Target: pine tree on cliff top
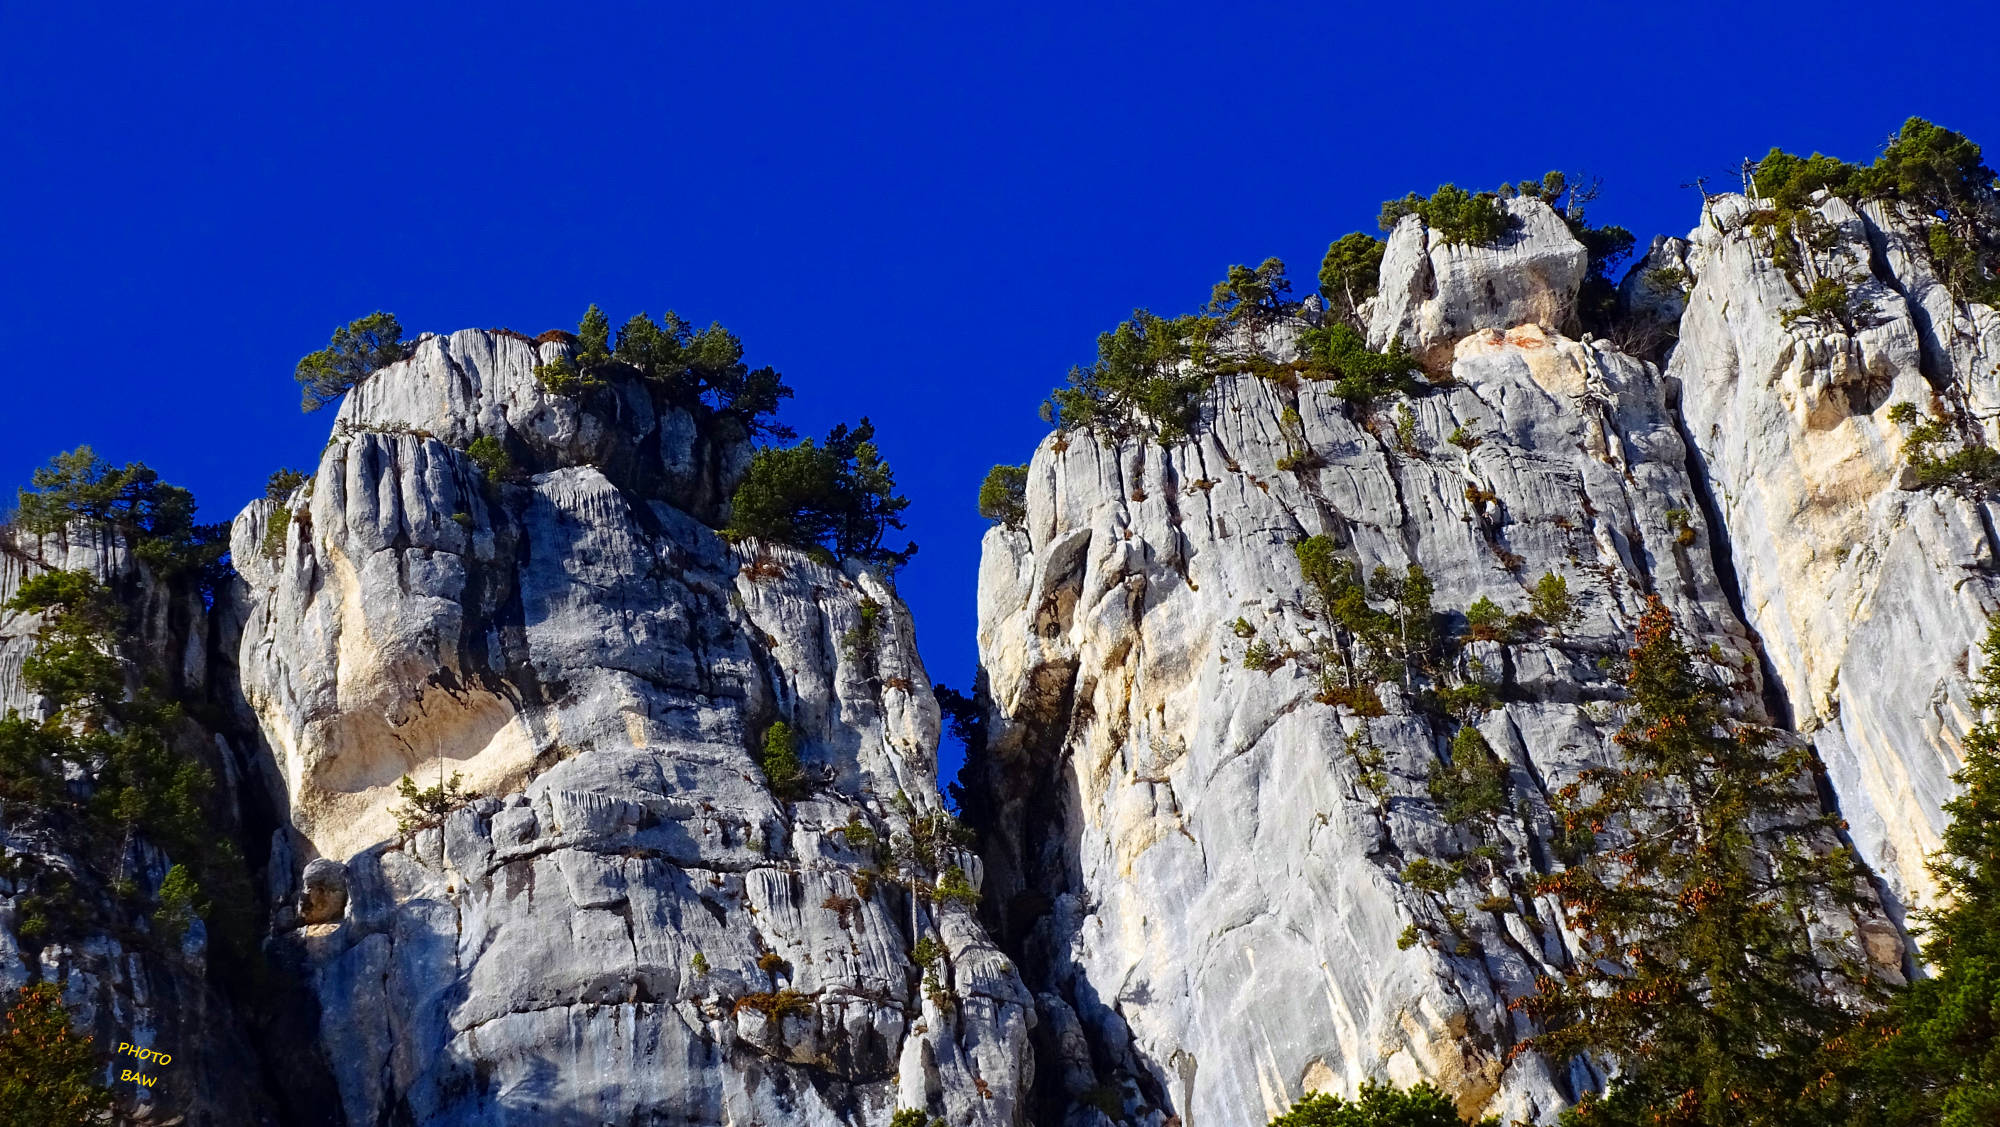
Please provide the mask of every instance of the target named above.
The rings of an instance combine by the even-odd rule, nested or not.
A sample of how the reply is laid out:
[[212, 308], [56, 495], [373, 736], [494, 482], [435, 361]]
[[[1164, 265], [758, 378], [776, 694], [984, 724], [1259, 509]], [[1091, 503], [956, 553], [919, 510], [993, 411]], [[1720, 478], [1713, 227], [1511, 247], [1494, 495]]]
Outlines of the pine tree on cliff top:
[[1770, 730], [1730, 721], [1724, 688], [1701, 677], [1668, 612], [1654, 598], [1642, 616], [1626, 679], [1633, 714], [1615, 739], [1626, 757], [1622, 767], [1593, 769], [1559, 791], [1551, 803], [1571, 865], [1542, 879], [1539, 890], [1557, 895], [1587, 950], [1595, 954], [1519, 1003], [1548, 1030], [1530, 1044], [1558, 1060], [1584, 1055], [1616, 1065], [1619, 1075], [1603, 1098], [1588, 1097], [1566, 1117], [1575, 1124], [1793, 1125], [1807, 1122], [1819, 1046], [1852, 1020], [1829, 986], [1854, 994], [1870, 989], [1858, 967], [1837, 966], [1806, 929], [1817, 905], [1856, 903], [1866, 885], [1860, 867], [1845, 849], [1815, 852], [1812, 840], [1826, 840], [1834, 826], [1812, 806], [1807, 750], [1776, 745]]

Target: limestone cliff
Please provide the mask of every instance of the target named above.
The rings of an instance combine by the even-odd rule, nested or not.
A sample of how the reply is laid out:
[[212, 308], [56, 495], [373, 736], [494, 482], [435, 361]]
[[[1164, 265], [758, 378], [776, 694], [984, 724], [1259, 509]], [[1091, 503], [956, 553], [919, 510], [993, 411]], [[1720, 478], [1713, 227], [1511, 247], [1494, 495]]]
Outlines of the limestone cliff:
[[1971, 421], [1992, 439], [2000, 396], [2000, 314], [1985, 306], [1957, 304], [1934, 274], [1922, 238], [1891, 206], [1826, 198], [1816, 207], [1829, 245], [1813, 253], [1818, 273], [1848, 282], [1859, 314], [1850, 329], [1783, 316], [1800, 302], [1799, 285], [1774, 258], [1774, 234], [1753, 224], [1757, 205], [1732, 194], [1709, 200], [1685, 254], [1693, 284], [1667, 376], [1681, 390], [1686, 424], [1742, 583], [1743, 604], [1800, 730], [1825, 765], [1859, 849], [1897, 895], [1922, 897], [1931, 887], [1923, 861], [1937, 847], [1960, 737], [1973, 720], [1966, 703], [1966, 672], [1988, 615], [2000, 605], [2000, 551], [1991, 504], [1944, 488], [1918, 489], [1905, 464], [1902, 432], [1887, 416], [1896, 402]]
[[[106, 1050], [125, 1042], [169, 1057], [167, 1064], [142, 1066], [132, 1056], [113, 1057], [109, 1078], [133, 1122], [186, 1123], [198, 1127], [319, 1122], [290, 1097], [313, 1098], [318, 1050], [309, 1040], [296, 1043], [280, 1063], [258, 1052], [255, 1030], [296, 1032], [277, 979], [265, 980], [266, 997], [251, 1000], [216, 979], [209, 929], [197, 918], [178, 937], [165, 933], [149, 915], [170, 866], [179, 860], [139, 833], [126, 832], [121, 841], [103, 841], [74, 809], [43, 810], [11, 799], [0, 804], [0, 990], [10, 991], [34, 979], [55, 983], [82, 1027]], [[116, 535], [80, 526], [63, 535], [39, 536], [0, 527], [0, 607], [11, 601], [27, 578], [51, 571], [85, 571], [114, 593], [131, 635], [128, 677], [186, 705], [220, 701], [228, 696], [228, 671], [211, 663], [211, 632], [219, 628], [189, 586], [162, 581]], [[216, 836], [228, 839], [270, 815], [251, 740], [183, 718], [173, 733], [180, 752], [207, 769], [218, 790]], [[12, 712], [39, 721], [47, 704], [23, 683], [22, 665], [36, 646], [42, 618], [0, 610], [0, 717]], [[151, 1087], [116, 1081], [120, 1070], [137, 1070], [156, 1081]]]
[[[1584, 253], [1544, 204], [1515, 200], [1516, 229], [1495, 248], [1437, 247], [1417, 219], [1406, 218], [1389, 240], [1370, 339], [1398, 337], [1431, 362], [1439, 388], [1411, 402], [1414, 429], [1399, 435], [1385, 410], [1371, 420], [1312, 382], [1219, 376], [1194, 439], [1176, 445], [1071, 432], [1044, 440], [1030, 463], [1025, 521], [987, 533], [980, 578], [980, 647], [991, 711], [988, 745], [972, 770], [1000, 939], [1020, 956], [1043, 1016], [1039, 1104], [1050, 1123], [1259, 1124], [1309, 1090], [1350, 1091], [1363, 1078], [1436, 1079], [1467, 1110], [1545, 1123], [1580, 1083], [1533, 1054], [1511, 1055], [1528, 1030], [1506, 1004], [1574, 955], [1553, 907], [1526, 894], [1527, 877], [1551, 865], [1547, 794], [1586, 765], [1615, 761], [1620, 691], [1601, 661], [1624, 652], [1645, 597], [1655, 594], [1709, 649], [1713, 675], [1737, 683], [1743, 714], [1762, 716], [1755, 640], [1731, 606], [1672, 399], [1674, 384], [1649, 362], [1567, 335]], [[1477, 842], [1443, 819], [1426, 783], [1449, 759], [1450, 724], [1426, 713], [1403, 684], [1379, 686], [1380, 717], [1329, 702], [1303, 666], [1319, 630], [1292, 546], [1311, 535], [1330, 535], [1363, 572], [1420, 563], [1434, 582], [1437, 608], [1462, 610], [1482, 595], [1517, 613], [1544, 572], [1562, 576], [1583, 614], [1568, 630], [1467, 646], [1459, 673], [1491, 682], [1501, 701], [1477, 726], [1506, 763], [1512, 814], [1500, 820], [1501, 858], [1493, 875], [1427, 893], [1398, 876], [1410, 859], [1458, 856]], [[1897, 924], [1873, 911], [1839, 923], [1853, 954], [1894, 976], [1905, 952]], [[1273, 360], [1287, 359], [1290, 334], [1281, 328], [1256, 343]], [[1704, 277], [1695, 304], [1727, 284]]]
[[[545, 393], [531, 369], [569, 346], [474, 330], [420, 340], [410, 358], [372, 376], [346, 400], [315, 475], [288, 500], [282, 552], [259, 552], [279, 505], [253, 504], [234, 528], [244, 622], [239, 651], [243, 693], [283, 772], [305, 884], [285, 935], [311, 973], [346, 1124], [884, 1124], [896, 1107], [930, 1108], [955, 1124], [1018, 1124], [1032, 1002], [964, 904], [920, 902], [881, 873], [880, 847], [938, 809], [933, 755], [939, 719], [904, 606], [875, 573], [825, 566], [788, 547], [726, 543], [696, 516], [714, 515], [747, 454], [633, 380], [575, 399]], [[427, 784], [452, 773], [483, 795], [420, 833], [401, 834], [389, 812], [406, 773]], [[812, 794], [787, 805], [768, 789], [752, 751], [777, 720], [798, 732]], [[504, 442], [519, 472], [491, 482], [463, 449], [481, 435]], [[927, 984], [910, 951], [922, 936], [944, 945]]]
[[[987, 533], [977, 589], [985, 728], [962, 782], [983, 855], [936, 837], [939, 717], [906, 608], [879, 572], [716, 533], [750, 455], [745, 433], [634, 375], [555, 395], [533, 373], [573, 345], [496, 330], [430, 335], [347, 394], [312, 475], [286, 498], [250, 504], [230, 530], [236, 579], [208, 605], [107, 535], [0, 532], [0, 604], [40, 570], [85, 569], [117, 591], [131, 621], [130, 669], [188, 704], [179, 742], [218, 779], [224, 825], [262, 883], [263, 977], [221, 982], [202, 927], [166, 945], [141, 912], [175, 860], [137, 834], [108, 867], [33, 814], [0, 803], [0, 989], [47, 977], [101, 1042], [140, 1041], [177, 1059], [134, 1107], [142, 1123], [885, 1127], [895, 1109], [919, 1109], [956, 1127], [1233, 1127], [1260, 1124], [1307, 1092], [1429, 1077], [1473, 1111], [1544, 1124], [1597, 1076], [1517, 1050], [1531, 1031], [1508, 1004], [1577, 956], [1575, 937], [1530, 881], [1558, 863], [1548, 796], [1585, 767], [1614, 763], [1625, 698], [1614, 668], [1649, 597], [1664, 602], [1741, 714], [1813, 749], [1825, 793], [1880, 880], [1859, 911], [1819, 920], [1848, 956], [1893, 981], [1909, 966], [1904, 901], [1921, 898], [1968, 715], [1966, 677], [1983, 621], [2000, 603], [2000, 535], [1985, 499], [1915, 478], [1895, 403], [2000, 441], [2000, 312], [1953, 301], [1905, 214], [1821, 198], [1811, 246], [1780, 247], [1765, 201], [1712, 196], [1688, 239], [1658, 238], [1624, 282], [1612, 340], [1585, 336], [1576, 311], [1591, 260], [1559, 215], [1535, 198], [1506, 201], [1512, 228], [1493, 246], [1450, 245], [1410, 216], [1387, 239], [1379, 293], [1356, 318], [1372, 345], [1406, 344], [1436, 386], [1370, 413], [1284, 370], [1316, 308], [1237, 332], [1189, 440], [1058, 432], [1033, 452], [1022, 519]], [[1321, 536], [1362, 574], [1422, 565], [1441, 616], [1461, 633], [1476, 599], [1520, 616], [1541, 576], [1564, 580], [1576, 619], [1512, 625], [1450, 649], [1449, 668], [1333, 688], [1316, 670], [1328, 630], [1293, 548]], [[1455, 769], [1460, 724], [1471, 724], [1504, 767], [1506, 808], [1486, 830], [1445, 817], [1432, 782]], [[0, 708], [41, 715], [20, 671], [40, 622], [0, 612]], [[800, 794], [775, 794], [758, 756], [778, 722], [794, 735], [807, 778]], [[27, 870], [72, 881], [81, 914], [57, 934], [27, 920], [39, 894]], [[1849, 319], [1800, 317], [1801, 265], [1850, 285]], [[1412, 861], [1464, 858], [1490, 850], [1438, 883], [1412, 880]], [[1439, 706], [1444, 684], [1491, 693], [1484, 713]], [[950, 865], [985, 895], [920, 893]], [[398, 788], [438, 787], [437, 811], [413, 810]]]

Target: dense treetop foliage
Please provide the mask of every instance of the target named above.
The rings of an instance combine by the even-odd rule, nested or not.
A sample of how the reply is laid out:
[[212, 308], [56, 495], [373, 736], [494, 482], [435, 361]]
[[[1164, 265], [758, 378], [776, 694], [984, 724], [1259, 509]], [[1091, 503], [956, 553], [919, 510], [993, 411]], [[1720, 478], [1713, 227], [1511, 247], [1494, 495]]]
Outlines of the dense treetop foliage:
[[559, 395], [582, 395], [601, 388], [614, 379], [639, 378], [665, 401], [690, 411], [706, 428], [720, 426], [740, 437], [792, 438], [792, 431], [773, 421], [782, 401], [793, 394], [779, 373], [769, 366], [752, 369], [743, 359], [745, 352], [741, 339], [716, 322], [700, 330], [671, 310], [657, 321], [642, 312], [634, 315], [617, 332], [614, 344], [607, 316], [593, 303], [580, 321], [572, 354], [536, 368], [536, 375], [545, 388]]
[[136, 555], [164, 579], [192, 578], [209, 590], [226, 575], [228, 524], [197, 525], [195, 500], [188, 490], [161, 481], [157, 473], [140, 462], [117, 467], [97, 456], [88, 445], [56, 456], [49, 465], [34, 470], [30, 486], [19, 491], [12, 524], [22, 531], [43, 536], [54, 535], [81, 524], [107, 529], [127, 541]]
[[1026, 490], [1029, 466], [1023, 465], [995, 465], [989, 472], [982, 484], [978, 497], [978, 510], [980, 515], [997, 524], [1019, 529], [1026, 517]]
[[1097, 361], [1086, 367], [1072, 367], [1067, 386], [1053, 391], [1042, 415], [1061, 429], [1100, 429], [1116, 437], [1136, 432], [1148, 418], [1154, 423], [1163, 442], [1179, 441], [1192, 434], [1200, 419], [1201, 401], [1213, 379], [1206, 369], [1216, 328], [1214, 321], [1195, 315], [1166, 319], [1139, 308], [1131, 318], [1097, 338]]
[[1319, 280], [1320, 291], [1330, 310], [1356, 328], [1360, 328], [1359, 305], [1378, 292], [1380, 267], [1386, 245], [1384, 241], [1361, 232], [1353, 232], [1331, 243], [1321, 265]]
[[1299, 374], [1312, 380], [1330, 381], [1335, 395], [1366, 410], [1378, 400], [1398, 395], [1409, 396], [1419, 395], [1427, 385], [1421, 378], [1421, 366], [1397, 340], [1381, 353], [1369, 349], [1361, 333], [1344, 321], [1333, 321], [1301, 333], [1303, 365]]
[[[87, 571], [52, 571], [25, 578], [5, 609], [42, 617], [34, 648], [22, 663], [22, 683], [45, 700], [46, 715], [35, 721], [10, 710], [0, 721], [0, 794], [17, 815], [34, 819], [80, 855], [102, 862], [101, 871], [116, 871], [133, 835], [140, 834], [186, 865], [177, 894], [193, 908], [205, 886], [225, 907], [218, 936], [239, 956], [252, 947], [246, 874], [234, 847], [219, 839], [213, 827], [228, 820], [212, 807], [212, 779], [195, 757], [201, 744], [184, 720], [183, 704], [137, 633], [138, 613], [123, 587], [109, 587]], [[221, 560], [221, 528], [192, 525], [193, 500], [186, 491], [162, 483], [144, 466], [110, 467], [84, 449], [60, 457], [21, 494], [22, 523], [34, 528], [91, 526], [128, 540], [142, 559], [154, 562], [156, 580], [182, 592], [213, 582]], [[68, 874], [53, 869], [16, 875], [29, 907], [23, 933], [40, 942], [80, 920]]]
[[1909, 118], [1872, 164], [1864, 167], [1818, 153], [1803, 158], [1774, 147], [1754, 168], [1750, 178], [1757, 196], [1773, 205], [1776, 224], [1789, 228], [1803, 221], [1816, 193], [1822, 191], [1851, 200], [1888, 199], [1902, 202], [1927, 219], [1926, 246], [1944, 282], [1961, 301], [2000, 302], [2000, 194], [1994, 170], [1984, 162], [1981, 147], [1960, 134], [1917, 117]]
[[1513, 225], [1513, 219], [1499, 203], [1499, 195], [1493, 192], [1472, 193], [1453, 184], [1440, 185], [1427, 199], [1413, 192], [1400, 200], [1385, 201], [1377, 222], [1383, 231], [1393, 231], [1403, 217], [1415, 215], [1445, 244], [1488, 245], [1498, 241]]
[[893, 571], [916, 553], [914, 542], [897, 551], [884, 543], [889, 533], [905, 528], [901, 517], [909, 500], [896, 492], [893, 472], [874, 445], [875, 428], [865, 416], [857, 426], [837, 425], [821, 443], [808, 438], [791, 447], [766, 447], [755, 452], [748, 474], [735, 493], [727, 534], [778, 541], [822, 552], [828, 560], [860, 560]]
[[373, 372], [406, 357], [410, 348], [401, 339], [402, 330], [394, 315], [379, 311], [334, 330], [329, 347], [302, 357], [294, 371], [302, 393], [302, 411], [311, 412], [330, 404]]

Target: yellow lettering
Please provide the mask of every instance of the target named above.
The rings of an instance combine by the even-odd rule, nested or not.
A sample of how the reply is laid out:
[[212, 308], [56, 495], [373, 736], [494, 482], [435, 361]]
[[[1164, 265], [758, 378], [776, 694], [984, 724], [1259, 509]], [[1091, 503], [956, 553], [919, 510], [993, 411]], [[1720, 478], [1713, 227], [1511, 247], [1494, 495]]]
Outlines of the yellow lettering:
[[157, 1081], [157, 1077], [148, 1077], [140, 1076], [135, 1078], [138, 1083], [149, 1088], [153, 1086]]
[[124, 1042], [120, 1042], [118, 1046], [118, 1052], [123, 1053], [128, 1053], [132, 1051], [132, 1046]]
[[128, 1070], [121, 1071], [120, 1079], [123, 1081], [129, 1081], [134, 1079], [134, 1073]]

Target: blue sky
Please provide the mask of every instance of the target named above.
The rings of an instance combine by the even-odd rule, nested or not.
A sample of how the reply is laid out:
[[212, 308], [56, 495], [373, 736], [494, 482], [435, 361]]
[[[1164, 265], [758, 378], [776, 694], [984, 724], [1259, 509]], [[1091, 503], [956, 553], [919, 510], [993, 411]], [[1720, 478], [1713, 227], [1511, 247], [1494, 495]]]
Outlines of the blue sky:
[[143, 460], [197, 492], [210, 519], [226, 519], [281, 465], [312, 461], [331, 416], [301, 416], [290, 370], [340, 322], [383, 307], [413, 330], [569, 327], [592, 300], [619, 321], [641, 309], [725, 322], [798, 390], [786, 418], [806, 434], [867, 413], [908, 495], [920, 554], [902, 579], [933, 678], [964, 685], [972, 674], [978, 482], [992, 463], [1024, 460], [1044, 431], [1036, 405], [1105, 330], [1136, 307], [1191, 309], [1229, 264], [1279, 255], [1310, 280], [1328, 240], [1372, 225], [1380, 200], [1450, 180], [1479, 188], [1561, 167], [1605, 178], [1594, 216], [1648, 236], [1694, 225], [1696, 175], [1727, 183], [1738, 160], [1777, 145], [1867, 160], [1906, 115], [1921, 114], [2000, 147], [2000, 16], [1974, 3], [1631, 5], [1378, 5], [1362, 13], [1313, 4], [982, 7], [928, 4], [841, 14], [823, 6], [494, 3], [202, 6], [13, 4], [0, 13], [0, 120], [9, 166], [0, 190], [0, 487], [9, 490], [52, 453], [87, 442], [115, 460]]

